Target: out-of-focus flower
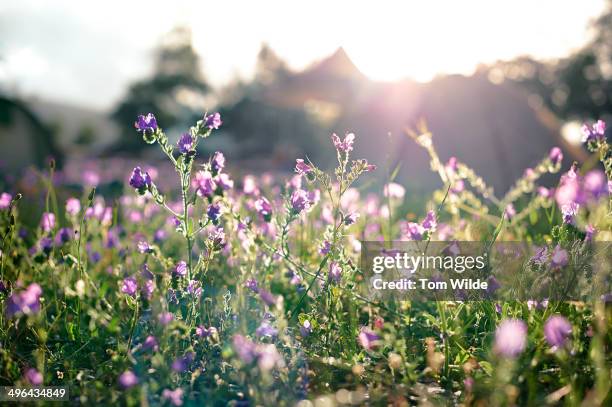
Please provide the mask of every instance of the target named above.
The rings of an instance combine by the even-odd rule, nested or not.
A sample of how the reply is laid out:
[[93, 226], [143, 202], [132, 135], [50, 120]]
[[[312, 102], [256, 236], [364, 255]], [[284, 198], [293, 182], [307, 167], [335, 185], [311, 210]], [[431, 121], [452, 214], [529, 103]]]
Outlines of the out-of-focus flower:
[[195, 355], [191, 352], [188, 352], [182, 357], [176, 359], [172, 364], [172, 369], [176, 372], [181, 373], [186, 371], [193, 360]]
[[231, 179], [229, 175], [225, 173], [222, 173], [217, 175], [214, 179], [215, 183], [223, 190], [227, 190], [232, 189], [234, 185], [234, 181], [232, 180]]
[[202, 338], [209, 337], [217, 333], [217, 329], [215, 327], [211, 327], [207, 328], [203, 326], [197, 326], [195, 330], [197, 336], [202, 337]]
[[258, 284], [256, 280], [251, 278], [251, 279], [246, 280], [245, 285], [246, 287], [255, 293], [258, 293], [259, 291]]
[[238, 335], [234, 335], [232, 342], [234, 350], [242, 362], [249, 364], [253, 362], [257, 356], [256, 351], [256, 344], [247, 338], [242, 335], [236, 334]]
[[263, 218], [267, 223], [271, 220], [272, 212], [272, 207], [269, 201], [264, 197], [262, 197], [255, 201], [254, 205], [256, 210]]
[[172, 322], [174, 318], [174, 316], [172, 313], [168, 312], [163, 312], [159, 314], [158, 319], [161, 325], [165, 326]]
[[187, 263], [184, 261], [179, 261], [176, 265], [174, 270], [174, 274], [178, 276], [182, 277], [186, 276], [188, 267], [187, 268]]
[[517, 212], [512, 203], [509, 203], [506, 207], [504, 211], [504, 215], [506, 219], [510, 220], [515, 216]]
[[527, 326], [524, 321], [516, 319], [504, 319], [496, 329], [495, 338], [494, 351], [504, 357], [512, 358], [521, 354], [525, 349], [527, 345]]
[[53, 247], [53, 242], [50, 238], [46, 237], [42, 237], [44, 238], [41, 238], [38, 244], [41, 251], [47, 254], [49, 254], [51, 251]]
[[135, 123], [135, 128], [139, 131], [144, 132], [148, 132], [152, 133], [157, 130], [158, 127], [157, 122], [155, 117], [151, 112], [146, 115], [139, 115]]
[[300, 175], [305, 175], [311, 172], [313, 169], [311, 165], [304, 163], [306, 162], [302, 159], [296, 159], [296, 161], [295, 172], [299, 174]]
[[127, 370], [119, 376], [118, 382], [122, 388], [127, 389], [134, 386], [138, 384], [139, 381], [137, 377], [131, 370]]
[[290, 200], [293, 211], [298, 214], [304, 210], [310, 208], [311, 204], [310, 200], [308, 199], [308, 195], [305, 190], [298, 189], [292, 193]]
[[223, 153], [218, 151], [216, 151], [213, 156], [211, 160], [211, 165], [212, 171], [216, 174], [221, 172], [225, 167], [226, 159]]
[[427, 214], [425, 218], [422, 223], [423, 228], [428, 231], [433, 231], [437, 228], [437, 223], [436, 216], [434, 211], [430, 210]]
[[269, 306], [272, 306], [276, 304], [277, 298], [270, 292], [264, 289], [260, 288], [259, 288], [258, 292], [262, 301]]
[[405, 189], [402, 185], [392, 182], [390, 182], [384, 186], [383, 192], [385, 197], [388, 197], [394, 199], [400, 199], [404, 198], [405, 194]]
[[210, 129], [217, 129], [221, 126], [223, 122], [222, 122], [220, 114], [216, 112], [212, 114], [204, 117], [204, 122], [206, 127]]
[[553, 251], [551, 257], [551, 266], [554, 268], [560, 268], [565, 266], [568, 264], [569, 260], [568, 252], [559, 245], [557, 245]]
[[219, 203], [209, 204], [207, 211], [207, 215], [210, 220], [215, 224], [217, 224], [223, 211], [222, 207]]
[[603, 196], [608, 196], [608, 188], [606, 175], [600, 170], [592, 170], [585, 175], [583, 182], [584, 189], [588, 196], [594, 199], [598, 199]]
[[193, 185], [196, 189], [197, 195], [201, 197], [211, 197], [214, 193], [217, 187], [215, 182], [214, 182], [212, 173], [209, 171], [198, 171], [195, 175], [193, 181]]
[[263, 371], [268, 371], [272, 369], [276, 366], [284, 364], [282, 358], [274, 344], [262, 344], [257, 347], [258, 359], [258, 364], [259, 368]]
[[77, 216], [81, 209], [81, 204], [79, 200], [76, 198], [72, 197], [67, 199], [65, 208], [67, 213], [71, 216]]
[[582, 142], [584, 143], [603, 140], [605, 137], [606, 124], [603, 120], [599, 120], [591, 126], [584, 124], [581, 129], [582, 133]]
[[9, 194], [5, 192], [3, 192], [0, 196], [0, 210], [3, 210], [8, 209], [12, 200], [12, 196]]
[[355, 212], [349, 214], [344, 217], [343, 221], [345, 225], [349, 226], [353, 224], [358, 220], [360, 216], [359, 213]]
[[58, 246], [59, 246], [71, 240], [73, 234], [71, 229], [69, 228], [60, 228], [55, 237], [55, 241]]
[[142, 171], [140, 167], [135, 167], [131, 175], [129, 182], [130, 186], [136, 189], [142, 195], [151, 185], [151, 179], [150, 175], [146, 172]]
[[300, 327], [300, 333], [302, 337], [306, 337], [309, 336], [312, 331], [312, 326], [309, 320], [304, 320], [304, 321]]
[[595, 227], [592, 225], [590, 224], [585, 227], [585, 241], [588, 241], [586, 242], [592, 241], [593, 237], [597, 231]]
[[201, 282], [196, 280], [190, 280], [189, 282], [186, 290], [189, 294], [199, 298], [201, 295], [203, 290], [201, 286]]
[[549, 154], [549, 158], [554, 165], [560, 164], [563, 159], [563, 155], [562, 150], [558, 147], [554, 147], [550, 150]]
[[532, 262], [537, 265], [541, 265], [545, 263], [548, 257], [548, 247], [544, 246], [540, 248], [536, 248], [535, 253], [531, 258]]
[[183, 398], [184, 392], [182, 388], [176, 388], [175, 390], [165, 389], [164, 389], [162, 393], [162, 397], [166, 400], [168, 400], [172, 405], [177, 406], [182, 406], [183, 402]]
[[332, 142], [337, 150], [344, 153], [347, 153], [353, 150], [353, 146], [355, 139], [355, 135], [352, 133], [347, 133], [343, 141], [334, 133], [331, 137]]
[[402, 234], [407, 238], [414, 241], [418, 241], [422, 240], [425, 230], [423, 226], [417, 223], [413, 222], [409, 222], [401, 225]]
[[186, 154], [192, 151], [193, 151], [195, 145], [194, 140], [194, 138], [188, 133], [183, 133], [180, 138], [177, 144], [180, 153], [182, 154]]
[[556, 349], [563, 347], [572, 332], [572, 327], [569, 321], [564, 317], [560, 315], [554, 315], [549, 317], [545, 323], [543, 329], [545, 338], [550, 346]]
[[143, 349], [157, 351], [158, 349], [158, 343], [155, 337], [151, 335], [149, 335], [145, 340], [142, 345]]
[[134, 297], [137, 291], [137, 280], [132, 277], [128, 277], [123, 280], [121, 288], [121, 292], [133, 297]]
[[36, 283], [32, 283], [27, 288], [27, 289], [18, 293], [13, 293], [8, 299], [6, 305], [6, 311], [9, 317], [18, 314], [32, 315], [38, 313], [40, 310], [40, 297], [42, 294], [42, 288]]
[[140, 253], [151, 253], [153, 250], [149, 244], [145, 241], [139, 241], [137, 244], [137, 248]]
[[331, 244], [329, 241], [325, 240], [321, 245], [321, 246], [319, 249], [319, 253], [323, 255], [324, 255], [328, 254], [331, 249]]
[[28, 368], [30, 369], [27, 369], [24, 376], [27, 381], [32, 385], [34, 386], [38, 386], [42, 384], [43, 382], [43, 375], [37, 370], [33, 368]]
[[42, 214], [40, 225], [42, 229], [46, 234], [55, 228], [56, 222], [55, 216], [54, 214], [49, 212], [46, 212]]
[[331, 282], [338, 283], [340, 282], [342, 275], [342, 269], [338, 263], [336, 262], [331, 262], [329, 268], [328, 280]]
[[271, 325], [269, 321], [265, 320], [264, 320], [256, 330], [255, 333], [258, 337], [263, 337], [265, 336], [274, 337], [278, 334], [278, 330]]
[[358, 336], [358, 341], [361, 346], [366, 350], [371, 350], [378, 346], [380, 338], [376, 333], [366, 326], [362, 327]]

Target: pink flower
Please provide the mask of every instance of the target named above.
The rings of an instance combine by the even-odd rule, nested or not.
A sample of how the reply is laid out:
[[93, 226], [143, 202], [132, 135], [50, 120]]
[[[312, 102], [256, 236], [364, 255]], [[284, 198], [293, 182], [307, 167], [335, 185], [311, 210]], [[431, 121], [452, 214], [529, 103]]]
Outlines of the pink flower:
[[362, 327], [358, 336], [358, 341], [361, 346], [366, 350], [371, 350], [378, 346], [380, 338], [374, 331], [367, 327]]
[[197, 196], [204, 197], [204, 196], [208, 197], [212, 196], [217, 187], [211, 172], [207, 171], [198, 171], [195, 175], [192, 184], [196, 189]]
[[44, 232], [49, 232], [55, 228], [55, 215], [52, 213], [46, 212], [42, 214], [41, 221], [41, 228], [42, 228]]
[[26, 371], [24, 377], [25, 375], [26, 380], [32, 385], [37, 386], [41, 385], [43, 382], [43, 377], [41, 373], [37, 370], [33, 368], [31, 368]]
[[76, 198], [70, 197], [66, 202], [66, 212], [71, 216], [77, 216], [81, 209], [81, 205], [79, 200]]
[[522, 320], [514, 319], [507, 319], [502, 321], [496, 330], [495, 336], [494, 351], [502, 356], [512, 358], [521, 354], [525, 349], [527, 345], [527, 325]]
[[303, 159], [296, 159], [296, 161], [295, 172], [299, 174], [300, 175], [305, 175], [309, 173], [313, 170], [312, 166], [309, 165], [305, 163]]
[[348, 153], [353, 150], [353, 146], [355, 138], [355, 134], [351, 133], [346, 134], [344, 140], [341, 140], [335, 133], [331, 135], [331, 139], [336, 149], [341, 152]]
[[404, 197], [405, 193], [405, 189], [402, 185], [395, 183], [392, 182], [387, 184], [384, 187], [384, 196], [392, 198], [401, 199]]
[[0, 210], [8, 209], [12, 200], [12, 196], [9, 194], [5, 192], [3, 192], [0, 196]]

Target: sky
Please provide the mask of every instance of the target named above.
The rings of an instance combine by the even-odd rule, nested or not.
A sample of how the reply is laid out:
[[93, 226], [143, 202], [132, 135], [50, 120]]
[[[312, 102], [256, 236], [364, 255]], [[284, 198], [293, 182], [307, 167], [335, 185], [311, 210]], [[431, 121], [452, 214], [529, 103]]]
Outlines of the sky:
[[27, 96], [35, 96], [94, 109], [109, 109], [123, 96], [129, 83], [151, 73], [153, 49], [163, 35], [177, 25], [191, 26], [196, 51], [201, 54], [204, 72], [212, 87], [219, 88], [237, 78], [249, 78], [253, 72], [256, 55], [264, 41], [295, 69], [301, 69], [327, 56], [342, 46], [359, 69], [373, 80], [389, 81], [405, 78], [426, 81], [439, 74], [452, 73], [471, 74], [478, 64], [525, 55], [545, 59], [562, 57], [577, 49], [589, 39], [588, 23], [604, 9], [604, 0], [561, 1], [557, 0], [446, 0], [345, 1], [319, 0], [300, 1], [278, 0], [169, 1], [109, 0], [103, 2], [44, 0], [0, 1], [0, 87]]

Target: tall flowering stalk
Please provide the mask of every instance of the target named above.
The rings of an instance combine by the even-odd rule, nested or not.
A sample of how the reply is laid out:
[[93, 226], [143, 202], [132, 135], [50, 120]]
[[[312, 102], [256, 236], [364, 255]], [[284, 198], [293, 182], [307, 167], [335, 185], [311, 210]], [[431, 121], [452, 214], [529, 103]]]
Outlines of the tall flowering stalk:
[[[190, 196], [190, 188], [192, 184], [192, 178], [193, 166], [199, 140], [209, 137], [213, 129], [218, 129], [222, 123], [219, 113], [206, 115], [180, 137], [176, 147], [168, 142], [168, 137], [158, 125], [155, 115], [151, 113], [138, 117], [135, 123], [137, 131], [142, 133], [144, 141], [150, 144], [158, 143], [161, 149], [173, 165], [179, 176], [182, 205], [182, 213], [177, 213], [168, 206], [165, 198], [151, 179], [150, 175], [139, 167], [134, 168], [129, 182], [139, 195], [150, 193], [157, 204], [163, 207], [175, 217], [177, 224], [177, 230], [185, 237], [187, 253], [187, 277], [189, 281], [195, 273], [192, 258], [192, 253], [195, 236], [209, 223], [217, 223], [219, 212], [209, 210], [207, 219], [200, 219], [197, 225], [189, 218], [190, 207], [195, 206], [196, 196], [206, 196], [212, 204], [212, 198], [216, 191], [216, 184], [212, 176], [219, 176], [221, 181], [225, 180], [225, 185], [230, 182], [227, 176], [221, 178], [221, 171], [224, 165], [223, 154], [217, 153], [211, 162], [204, 165], [204, 171], [199, 172], [195, 183], [197, 187], [196, 194]], [[225, 188], [223, 182], [219, 182], [221, 189]], [[210, 253], [214, 247], [208, 247]], [[210, 213], [214, 212], [214, 216]]]

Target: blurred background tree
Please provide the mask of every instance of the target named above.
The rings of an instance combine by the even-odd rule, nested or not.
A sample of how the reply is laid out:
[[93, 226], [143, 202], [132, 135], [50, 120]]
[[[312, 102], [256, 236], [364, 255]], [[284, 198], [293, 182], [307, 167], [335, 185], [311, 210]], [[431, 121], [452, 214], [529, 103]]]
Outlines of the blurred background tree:
[[154, 72], [151, 77], [133, 83], [129, 88], [125, 97], [112, 112], [111, 117], [120, 127], [121, 132], [118, 143], [113, 147], [113, 151], [122, 151], [130, 153], [135, 153], [143, 148], [142, 140], [136, 136], [133, 125], [137, 115], [149, 112], [155, 112], [158, 121], [165, 129], [170, 130], [175, 126], [190, 120], [196, 115], [201, 116], [204, 99], [210, 90], [201, 69], [199, 57], [193, 48], [190, 28], [182, 27], [177, 27], [165, 36], [155, 53], [154, 64]]

